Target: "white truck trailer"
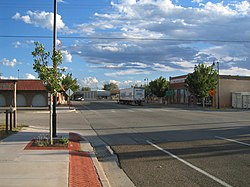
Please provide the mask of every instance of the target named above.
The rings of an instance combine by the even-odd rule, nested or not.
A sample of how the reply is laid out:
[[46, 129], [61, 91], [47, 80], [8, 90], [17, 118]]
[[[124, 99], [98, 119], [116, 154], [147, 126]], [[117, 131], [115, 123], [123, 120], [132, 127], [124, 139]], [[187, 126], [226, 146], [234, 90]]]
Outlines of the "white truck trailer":
[[145, 90], [144, 88], [132, 87], [134, 88], [121, 89], [120, 91], [118, 103], [123, 104], [140, 105], [144, 102], [145, 98]]

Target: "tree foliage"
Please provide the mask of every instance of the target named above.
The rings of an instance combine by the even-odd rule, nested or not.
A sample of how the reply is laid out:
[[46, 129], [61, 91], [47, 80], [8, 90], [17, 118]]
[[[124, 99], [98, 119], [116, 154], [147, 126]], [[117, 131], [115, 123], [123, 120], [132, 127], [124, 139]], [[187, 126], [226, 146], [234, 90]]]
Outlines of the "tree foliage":
[[119, 89], [117, 84], [113, 83], [108, 83], [110, 84], [104, 84], [103, 90], [111, 91], [114, 90], [118, 90]]
[[150, 82], [149, 81], [149, 86], [148, 86], [151, 93], [157, 96], [158, 97], [164, 97], [167, 90], [168, 90], [169, 86], [169, 82], [164, 77], [160, 76], [159, 78], [154, 80]]
[[[56, 67], [62, 64], [62, 55], [60, 51], [61, 50], [55, 50], [54, 56], [50, 57], [50, 53], [45, 51], [44, 45], [38, 42], [35, 42], [35, 49], [32, 53], [34, 61], [33, 68], [38, 74], [38, 76], [44, 83], [48, 91], [55, 93], [62, 90], [62, 78], [63, 80], [62, 74], [64, 71], [64, 69], [60, 69]], [[53, 67], [49, 65], [49, 61], [50, 59], [53, 63]]]
[[85, 91], [91, 91], [91, 88], [89, 87], [84, 87], [80, 90]]
[[62, 87], [63, 87], [65, 91], [69, 89], [70, 88], [73, 92], [77, 92], [75, 91], [79, 90], [79, 86], [77, 82], [77, 81], [78, 80], [73, 78], [71, 73], [69, 73], [65, 76], [63, 76], [62, 81]]
[[195, 97], [199, 99], [203, 99], [209, 96], [209, 91], [216, 88], [216, 87], [218, 83], [218, 72], [214, 69], [214, 65], [208, 66], [204, 64], [199, 64], [197, 67], [197, 64], [194, 68], [194, 72], [189, 74], [188, 75], [186, 80], [185, 81], [185, 82], [190, 93], [192, 93]]

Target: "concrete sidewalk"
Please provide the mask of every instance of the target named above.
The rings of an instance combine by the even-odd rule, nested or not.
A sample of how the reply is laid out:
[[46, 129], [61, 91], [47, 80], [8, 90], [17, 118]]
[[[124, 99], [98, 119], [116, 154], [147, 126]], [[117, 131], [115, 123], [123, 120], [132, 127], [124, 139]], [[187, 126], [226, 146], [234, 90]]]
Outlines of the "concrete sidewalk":
[[[5, 139], [0, 141], [0, 187], [22, 187], [27, 186], [38, 187], [42, 187], [46, 186], [51, 187], [68, 187], [69, 183], [68, 179], [69, 177], [69, 163], [70, 159], [69, 150], [24, 150], [27, 144], [33, 139], [37, 137], [42, 134], [48, 134], [46, 130], [30, 128], [26, 128], [20, 132], [16, 134], [12, 135]], [[97, 160], [91, 151], [91, 146], [85, 142], [81, 144], [81, 148], [86, 150], [90, 152], [90, 157], [92, 157], [92, 162], [90, 158], [90, 164], [95, 164], [95, 167], [98, 174], [99, 179], [103, 186], [110, 186], [104, 175], [102, 169], [98, 164]], [[58, 136], [68, 137], [68, 133], [58, 132]]]

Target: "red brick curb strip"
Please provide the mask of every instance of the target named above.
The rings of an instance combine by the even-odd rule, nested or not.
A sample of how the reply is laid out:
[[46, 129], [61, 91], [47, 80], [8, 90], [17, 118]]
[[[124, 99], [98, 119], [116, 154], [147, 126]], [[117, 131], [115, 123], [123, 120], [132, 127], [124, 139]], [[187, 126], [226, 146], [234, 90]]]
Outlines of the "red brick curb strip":
[[100, 187], [102, 186], [99, 180], [96, 170], [92, 161], [91, 156], [89, 152], [84, 152], [80, 150], [80, 141], [83, 139], [79, 135], [74, 133], [70, 133], [69, 135], [70, 143], [69, 147], [70, 151], [69, 172], [69, 187]]

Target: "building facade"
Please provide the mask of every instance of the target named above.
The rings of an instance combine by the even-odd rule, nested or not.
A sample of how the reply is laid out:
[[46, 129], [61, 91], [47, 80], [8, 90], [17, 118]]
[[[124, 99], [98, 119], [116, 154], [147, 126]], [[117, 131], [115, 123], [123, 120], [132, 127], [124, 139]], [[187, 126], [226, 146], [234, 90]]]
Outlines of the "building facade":
[[[219, 82], [218, 86], [215, 91], [215, 95], [213, 97], [209, 98], [209, 103], [208, 104], [214, 107], [232, 107], [232, 94], [236, 92], [250, 92], [250, 77], [246, 76], [238, 76], [224, 75], [220, 75], [219, 78]], [[172, 95], [167, 97], [167, 99], [169, 103], [182, 104], [190, 104], [188, 105], [196, 104], [199, 102], [198, 101], [195, 97], [190, 94], [186, 87], [185, 80], [187, 77], [187, 75], [181, 75], [183, 76], [171, 77], [170, 78], [170, 90], [171, 88], [173, 94]]]
[[0, 107], [8, 107], [13, 106], [14, 100], [14, 82], [16, 82], [16, 94], [17, 106], [20, 107], [24, 107], [28, 106], [39, 107], [48, 106], [48, 92], [45, 87], [42, 81], [40, 80], [8, 80], [0, 79]]
[[105, 99], [109, 99], [111, 95], [110, 92], [111, 91], [101, 90], [97, 90], [95, 91], [79, 91], [75, 92], [74, 96], [76, 97], [80, 97], [79, 96], [83, 98], [85, 99], [83, 100], [90, 100]]

